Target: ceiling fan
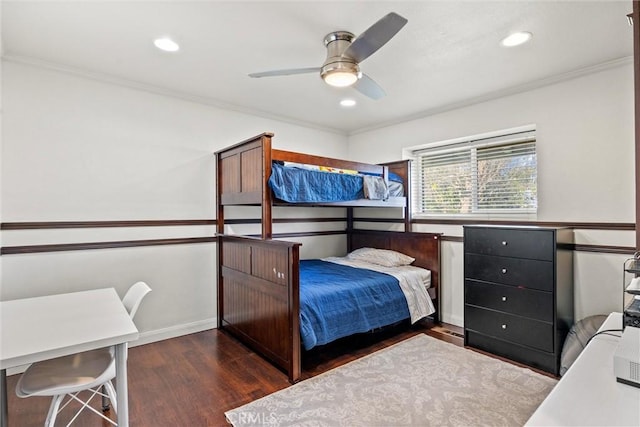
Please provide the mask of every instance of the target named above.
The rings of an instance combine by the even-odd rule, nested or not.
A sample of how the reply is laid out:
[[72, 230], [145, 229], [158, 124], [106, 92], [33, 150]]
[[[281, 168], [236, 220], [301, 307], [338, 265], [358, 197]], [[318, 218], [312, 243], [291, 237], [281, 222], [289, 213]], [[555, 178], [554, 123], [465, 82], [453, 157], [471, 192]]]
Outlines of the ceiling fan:
[[254, 73], [249, 74], [249, 77], [256, 78], [289, 75], [319, 72], [322, 79], [331, 86], [342, 87], [352, 86], [361, 93], [375, 100], [385, 97], [385, 91], [372, 79], [360, 71], [359, 64], [374, 53], [384, 45], [400, 31], [408, 21], [403, 17], [393, 12], [388, 14], [375, 23], [357, 37], [346, 31], [334, 31], [325, 36], [324, 43], [327, 50], [327, 58], [321, 67], [316, 67], [276, 70]]

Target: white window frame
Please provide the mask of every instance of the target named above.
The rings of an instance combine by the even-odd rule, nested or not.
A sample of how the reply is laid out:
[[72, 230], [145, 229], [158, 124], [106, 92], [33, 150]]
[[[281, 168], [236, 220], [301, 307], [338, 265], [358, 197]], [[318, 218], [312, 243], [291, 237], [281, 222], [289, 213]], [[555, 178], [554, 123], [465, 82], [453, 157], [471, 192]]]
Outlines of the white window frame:
[[[526, 142], [536, 142], [536, 129], [535, 124], [477, 135], [409, 147], [403, 150], [403, 158], [412, 160], [412, 194], [410, 194], [412, 205], [412, 217], [417, 218], [451, 218], [462, 219], [466, 218], [485, 219], [517, 219], [536, 220], [539, 197], [537, 193], [538, 181], [536, 170], [536, 208], [526, 209], [482, 209], [467, 213], [425, 213], [420, 211], [422, 204], [420, 199], [422, 192], [420, 187], [422, 179], [420, 179], [421, 169], [418, 159], [421, 154], [451, 151], [455, 149], [469, 150], [472, 157], [472, 163], [477, 164], [477, 149], [481, 148]], [[473, 181], [472, 190], [472, 205], [477, 206], [478, 195], [477, 191], [478, 183]], [[536, 165], [538, 160], [537, 145], [536, 145]], [[476, 180], [477, 176], [472, 173], [472, 179]]]

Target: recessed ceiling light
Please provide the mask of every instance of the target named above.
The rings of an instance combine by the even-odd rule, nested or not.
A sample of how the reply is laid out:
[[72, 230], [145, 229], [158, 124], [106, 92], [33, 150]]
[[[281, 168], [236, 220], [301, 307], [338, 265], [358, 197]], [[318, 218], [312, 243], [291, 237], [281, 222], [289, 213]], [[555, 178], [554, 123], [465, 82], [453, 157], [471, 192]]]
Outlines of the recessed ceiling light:
[[340, 101], [340, 105], [344, 107], [352, 107], [356, 105], [356, 101], [352, 99], [344, 99]]
[[178, 51], [180, 47], [179, 46], [176, 42], [167, 37], [162, 37], [164, 38], [159, 38], [154, 40], [154, 45], [159, 49], [169, 52], [174, 52]]
[[501, 45], [505, 47], [512, 47], [520, 45], [525, 43], [529, 41], [532, 37], [532, 33], [528, 32], [516, 32], [506, 37], [501, 41]]

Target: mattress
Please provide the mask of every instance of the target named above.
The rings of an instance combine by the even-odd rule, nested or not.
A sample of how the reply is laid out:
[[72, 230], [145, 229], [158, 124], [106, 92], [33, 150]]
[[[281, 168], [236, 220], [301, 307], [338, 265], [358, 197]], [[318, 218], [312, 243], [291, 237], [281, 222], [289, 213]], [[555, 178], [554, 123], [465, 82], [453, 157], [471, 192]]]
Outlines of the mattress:
[[[300, 330], [303, 347], [307, 350], [356, 333], [365, 332], [414, 317], [410, 311], [408, 302], [397, 278], [389, 274], [323, 260], [301, 260], [300, 265]], [[423, 290], [432, 307], [431, 301]]]

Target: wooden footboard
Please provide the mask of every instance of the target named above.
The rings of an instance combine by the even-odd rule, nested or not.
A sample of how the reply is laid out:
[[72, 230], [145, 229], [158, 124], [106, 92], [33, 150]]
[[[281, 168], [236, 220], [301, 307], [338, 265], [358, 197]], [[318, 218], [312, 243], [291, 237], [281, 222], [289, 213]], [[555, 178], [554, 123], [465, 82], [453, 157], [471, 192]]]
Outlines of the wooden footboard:
[[298, 381], [301, 372], [300, 359], [299, 304], [299, 243], [220, 235], [218, 239], [219, 250], [218, 291], [218, 300], [219, 326], [235, 335], [249, 346], [270, 360], [287, 373], [291, 382]]

